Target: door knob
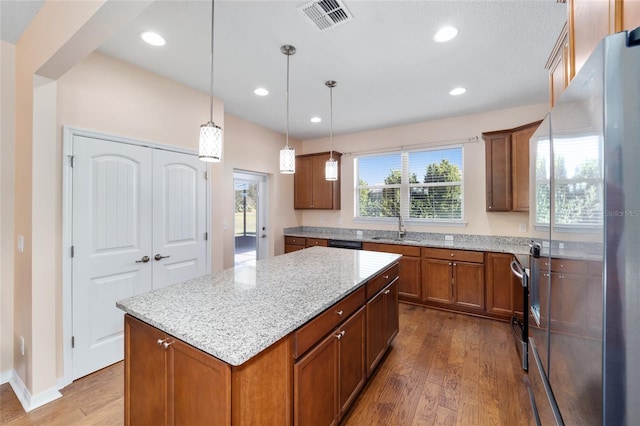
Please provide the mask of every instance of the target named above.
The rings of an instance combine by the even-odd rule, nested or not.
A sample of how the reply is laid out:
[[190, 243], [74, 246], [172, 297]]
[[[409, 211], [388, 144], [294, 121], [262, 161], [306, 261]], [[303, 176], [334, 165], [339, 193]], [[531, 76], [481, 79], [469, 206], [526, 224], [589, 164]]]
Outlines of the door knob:
[[150, 259], [149, 256], [143, 256], [140, 260], [136, 260], [135, 263], [145, 263], [149, 262]]
[[160, 254], [156, 254], [154, 257], [154, 258], [156, 261], [161, 260], [161, 259], [170, 257], [169, 255], [165, 256], [163, 256]]

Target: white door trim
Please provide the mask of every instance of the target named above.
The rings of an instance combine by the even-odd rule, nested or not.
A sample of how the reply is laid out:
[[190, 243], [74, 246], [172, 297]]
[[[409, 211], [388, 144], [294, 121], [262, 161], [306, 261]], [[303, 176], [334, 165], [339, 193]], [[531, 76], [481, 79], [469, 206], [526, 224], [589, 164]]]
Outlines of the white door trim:
[[[73, 229], [72, 212], [73, 203], [71, 159], [73, 154], [73, 137], [82, 136], [114, 142], [147, 147], [188, 154], [197, 154], [193, 150], [136, 139], [72, 126], [63, 126], [63, 147], [62, 170], [63, 185], [62, 196], [62, 301], [63, 376], [57, 380], [57, 388], [62, 388], [73, 382], [73, 364], [71, 340], [73, 332], [72, 310], [72, 263], [71, 248], [73, 240], [72, 229]], [[208, 183], [207, 187], [206, 220], [208, 234], [211, 235], [209, 228], [211, 221], [211, 210], [209, 205], [211, 198], [211, 188]], [[207, 238], [206, 271], [207, 275], [211, 273], [211, 240]], [[207, 164], [208, 175], [211, 169]]]
[[[269, 223], [269, 202], [268, 193], [269, 175], [264, 173], [239, 169], [233, 169], [234, 179], [242, 179], [253, 182], [258, 183], [258, 212], [256, 236], [256, 260], [264, 259], [269, 257], [269, 246], [272, 234]], [[259, 228], [266, 226], [265, 238], [261, 238], [262, 230]], [[234, 203], [232, 212], [235, 212], [235, 205]], [[234, 255], [235, 253], [235, 242], [234, 244]]]

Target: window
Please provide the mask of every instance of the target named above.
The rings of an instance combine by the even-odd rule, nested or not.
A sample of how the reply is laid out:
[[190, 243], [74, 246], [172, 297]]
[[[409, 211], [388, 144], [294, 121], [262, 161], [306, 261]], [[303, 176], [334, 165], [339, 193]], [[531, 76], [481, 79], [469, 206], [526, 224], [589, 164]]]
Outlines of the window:
[[583, 136], [581, 137], [559, 137], [553, 139], [554, 202], [553, 217], [551, 217], [550, 182], [551, 163], [549, 141], [538, 141], [536, 160], [536, 224], [548, 226], [553, 219], [554, 227], [567, 228], [594, 228], [602, 225], [602, 169], [599, 136]]
[[406, 151], [376, 155], [359, 156], [355, 159], [356, 181], [356, 218], [384, 218], [402, 216], [406, 219], [422, 221], [443, 222], [462, 221], [463, 201], [463, 189], [462, 146], [444, 148]]

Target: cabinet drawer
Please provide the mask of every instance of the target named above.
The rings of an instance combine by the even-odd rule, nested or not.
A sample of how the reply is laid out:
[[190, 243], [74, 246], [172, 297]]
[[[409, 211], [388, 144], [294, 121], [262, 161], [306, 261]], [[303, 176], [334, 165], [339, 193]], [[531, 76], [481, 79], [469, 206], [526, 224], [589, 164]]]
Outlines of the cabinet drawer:
[[363, 242], [363, 250], [376, 251], [399, 254], [406, 256], [413, 257], [420, 257], [420, 247], [415, 246], [399, 245], [391, 244], [379, 243]]
[[310, 247], [313, 246], [320, 246], [327, 247], [328, 243], [328, 240], [324, 239], [312, 238], [306, 238], [306, 246]]
[[298, 358], [319, 341], [324, 336], [327, 334], [359, 308], [364, 305], [366, 301], [365, 294], [365, 288], [363, 285], [353, 293], [349, 295], [310, 321], [299, 329], [294, 334], [294, 358]]
[[450, 249], [434, 248], [422, 248], [422, 257], [446, 260], [453, 260], [470, 262], [479, 263], [483, 263], [484, 259], [484, 252], [480, 252], [461, 250]]
[[306, 238], [296, 237], [291, 237], [285, 236], [285, 244], [290, 245], [294, 245], [305, 246], [306, 244]]
[[366, 285], [366, 292], [367, 300], [371, 299], [374, 296], [382, 289], [394, 280], [398, 275], [399, 268], [398, 264], [395, 264], [389, 268], [378, 275], [369, 281]]

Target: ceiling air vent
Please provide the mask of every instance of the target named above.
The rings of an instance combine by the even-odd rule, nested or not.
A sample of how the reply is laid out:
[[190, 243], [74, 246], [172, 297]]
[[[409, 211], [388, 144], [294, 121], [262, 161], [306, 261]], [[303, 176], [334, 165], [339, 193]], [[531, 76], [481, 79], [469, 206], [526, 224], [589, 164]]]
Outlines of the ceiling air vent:
[[299, 8], [318, 30], [323, 31], [345, 23], [354, 19], [341, 0], [321, 0], [319, 1], [313, 1], [304, 5]]

